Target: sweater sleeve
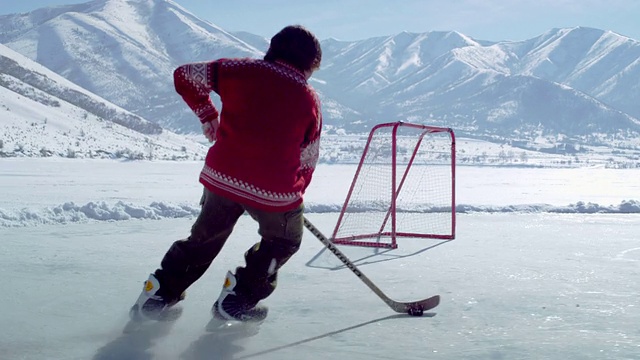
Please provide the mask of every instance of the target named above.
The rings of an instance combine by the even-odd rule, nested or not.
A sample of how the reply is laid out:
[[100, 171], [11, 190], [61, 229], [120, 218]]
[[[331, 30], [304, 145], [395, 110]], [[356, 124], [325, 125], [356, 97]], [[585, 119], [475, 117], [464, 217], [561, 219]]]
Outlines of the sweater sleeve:
[[204, 123], [218, 118], [219, 114], [210, 97], [210, 92], [216, 89], [216, 83], [219, 61], [206, 62], [186, 64], [178, 67], [174, 72], [174, 83], [176, 91], [183, 99], [189, 107], [198, 117], [201, 123]]

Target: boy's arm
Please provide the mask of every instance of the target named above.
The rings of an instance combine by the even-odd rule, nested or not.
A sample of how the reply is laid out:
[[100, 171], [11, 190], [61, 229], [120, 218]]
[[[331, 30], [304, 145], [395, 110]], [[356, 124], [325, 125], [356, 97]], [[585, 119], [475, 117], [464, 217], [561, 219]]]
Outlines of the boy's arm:
[[178, 67], [174, 72], [174, 83], [176, 91], [197, 116], [202, 124], [213, 121], [217, 121], [219, 114], [211, 99], [210, 94], [216, 87], [217, 72], [219, 67], [219, 61], [206, 62], [186, 64]]

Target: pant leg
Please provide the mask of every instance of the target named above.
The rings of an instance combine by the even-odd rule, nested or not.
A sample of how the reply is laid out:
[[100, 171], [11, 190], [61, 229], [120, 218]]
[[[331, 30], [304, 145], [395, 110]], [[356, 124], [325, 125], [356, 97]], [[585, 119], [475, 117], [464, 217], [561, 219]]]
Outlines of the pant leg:
[[235, 290], [246, 296], [249, 304], [254, 304], [270, 295], [274, 291], [277, 284], [277, 272], [299, 248], [303, 234], [303, 215], [304, 205], [287, 212], [268, 212], [246, 207], [246, 211], [258, 222], [261, 240], [248, 250], [244, 255], [246, 263], [245, 267], [238, 267], [236, 271], [237, 285]]
[[244, 212], [243, 207], [237, 203], [215, 194], [205, 189], [203, 195], [201, 212], [192, 227], [190, 236], [186, 239], [174, 242], [162, 259], [160, 268], [156, 270], [155, 274], [161, 284], [160, 295], [166, 299], [177, 299], [188, 287], [202, 276], [223, 247], [238, 219]]

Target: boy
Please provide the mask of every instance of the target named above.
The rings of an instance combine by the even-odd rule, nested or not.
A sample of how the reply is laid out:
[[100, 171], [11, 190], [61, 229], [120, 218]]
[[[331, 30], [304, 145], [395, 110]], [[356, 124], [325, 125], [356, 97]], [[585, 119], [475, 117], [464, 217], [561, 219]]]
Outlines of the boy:
[[[277, 271], [299, 248], [303, 232], [303, 194], [310, 182], [317, 162], [322, 121], [318, 97], [307, 81], [320, 64], [322, 54], [319, 42], [314, 35], [302, 26], [286, 26], [273, 37], [264, 59], [225, 59], [179, 66], [174, 73], [175, 88], [202, 123], [203, 133], [212, 144], [199, 179], [204, 186], [201, 213], [193, 225], [189, 238], [174, 242], [162, 260], [160, 268], [150, 275], [138, 300], [129, 313], [132, 318], [161, 319], [168, 309], [184, 298], [184, 291], [204, 274], [225, 243], [238, 219], [245, 211], [258, 223], [261, 240], [245, 253], [245, 265], [227, 273], [222, 290], [212, 309], [213, 316], [225, 320], [260, 320], [267, 316], [267, 308], [257, 303], [271, 294], [276, 287]], [[210, 91], [219, 94], [222, 104], [220, 115], [211, 100]]]

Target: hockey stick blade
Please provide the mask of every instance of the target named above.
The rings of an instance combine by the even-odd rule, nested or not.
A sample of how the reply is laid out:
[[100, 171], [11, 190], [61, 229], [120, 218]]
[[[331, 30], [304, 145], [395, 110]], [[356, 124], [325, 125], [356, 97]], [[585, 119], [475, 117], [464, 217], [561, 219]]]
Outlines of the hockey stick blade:
[[398, 302], [392, 301], [392, 303], [386, 302], [394, 311], [401, 313], [409, 313], [413, 311], [418, 311], [420, 312], [430, 310], [438, 306], [440, 302], [440, 295], [435, 295], [433, 296], [419, 301], [411, 302]]
[[365, 275], [360, 271], [356, 265], [352, 262], [325, 236], [304, 216], [303, 220], [305, 227], [332, 253], [379, 297], [394, 311], [400, 313], [407, 313], [411, 315], [422, 315], [423, 311], [432, 309], [439, 305], [440, 300], [440, 296], [436, 295], [425, 299], [413, 302], [399, 302], [390, 298], [385, 294]]

